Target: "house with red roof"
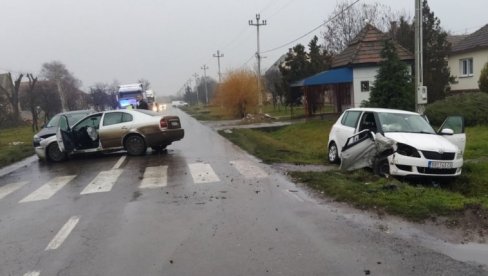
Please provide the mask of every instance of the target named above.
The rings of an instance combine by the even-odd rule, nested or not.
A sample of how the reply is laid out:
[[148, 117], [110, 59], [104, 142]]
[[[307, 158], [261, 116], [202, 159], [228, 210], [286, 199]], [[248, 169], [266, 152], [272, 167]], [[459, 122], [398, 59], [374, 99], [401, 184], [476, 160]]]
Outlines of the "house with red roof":
[[[363, 101], [369, 100], [369, 95], [377, 74], [379, 68], [379, 64], [382, 60], [381, 53], [384, 47], [385, 40], [391, 39], [389, 35], [382, 32], [372, 25], [368, 23], [342, 53], [335, 56], [330, 70], [324, 71], [312, 76], [292, 84], [292, 88], [299, 89], [304, 93], [304, 103], [307, 115], [330, 112], [335, 113], [339, 113], [348, 108], [355, 107], [359, 107]], [[395, 41], [393, 42], [400, 60], [406, 62], [411, 69], [414, 62], [414, 55]], [[324, 106], [329, 106], [329, 110], [325, 109]]]

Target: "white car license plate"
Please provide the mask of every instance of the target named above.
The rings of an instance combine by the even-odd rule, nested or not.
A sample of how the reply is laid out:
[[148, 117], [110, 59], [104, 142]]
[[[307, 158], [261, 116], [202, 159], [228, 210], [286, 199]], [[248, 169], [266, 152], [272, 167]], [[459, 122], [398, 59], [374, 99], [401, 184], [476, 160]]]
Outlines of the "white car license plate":
[[428, 166], [429, 168], [444, 169], [451, 169], [453, 166], [452, 162], [443, 162], [433, 161], [429, 161]]
[[179, 127], [179, 123], [177, 122], [173, 122], [175, 121], [171, 122], [171, 126], [175, 127]]

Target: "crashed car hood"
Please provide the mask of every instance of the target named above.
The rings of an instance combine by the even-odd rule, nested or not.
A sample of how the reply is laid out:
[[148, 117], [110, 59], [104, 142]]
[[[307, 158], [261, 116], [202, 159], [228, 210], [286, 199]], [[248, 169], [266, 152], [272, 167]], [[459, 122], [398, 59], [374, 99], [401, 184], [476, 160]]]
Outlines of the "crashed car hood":
[[442, 136], [435, 134], [409, 133], [398, 133], [386, 132], [385, 136], [394, 140], [398, 143], [401, 143], [409, 145], [419, 150], [432, 151], [437, 151], [441, 150], [444, 152], [457, 152], [458, 150], [457, 146], [456, 146]]

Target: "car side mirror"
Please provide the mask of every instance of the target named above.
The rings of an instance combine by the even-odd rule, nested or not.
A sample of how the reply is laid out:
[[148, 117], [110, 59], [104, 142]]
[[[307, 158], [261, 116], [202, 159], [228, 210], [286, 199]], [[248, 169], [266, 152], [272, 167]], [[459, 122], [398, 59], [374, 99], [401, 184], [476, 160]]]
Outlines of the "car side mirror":
[[440, 134], [443, 135], [453, 135], [454, 133], [455, 132], [451, 129], [449, 128], [445, 128], [441, 130]]

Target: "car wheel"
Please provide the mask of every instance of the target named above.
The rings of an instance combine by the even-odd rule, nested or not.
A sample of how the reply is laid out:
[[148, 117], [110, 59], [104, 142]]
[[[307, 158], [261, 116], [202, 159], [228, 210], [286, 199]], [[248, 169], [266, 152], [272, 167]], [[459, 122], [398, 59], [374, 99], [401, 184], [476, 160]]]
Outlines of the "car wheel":
[[390, 169], [389, 165], [388, 160], [387, 158], [381, 158], [374, 161], [374, 171], [376, 175], [383, 177], [387, 177], [390, 173]]
[[59, 162], [63, 161], [66, 157], [65, 153], [61, 152], [57, 143], [53, 143], [49, 144], [46, 150], [46, 155], [48, 160], [54, 162]]
[[131, 155], [137, 156], [138, 155], [143, 155], [146, 151], [147, 148], [145, 143], [144, 138], [139, 135], [130, 135], [130, 136], [126, 138], [124, 145], [125, 148], [128, 154]]
[[336, 144], [334, 143], [336, 142], [331, 142], [330, 146], [329, 144], [328, 155], [328, 161], [331, 163], [339, 163], [338, 149]]

